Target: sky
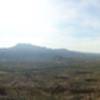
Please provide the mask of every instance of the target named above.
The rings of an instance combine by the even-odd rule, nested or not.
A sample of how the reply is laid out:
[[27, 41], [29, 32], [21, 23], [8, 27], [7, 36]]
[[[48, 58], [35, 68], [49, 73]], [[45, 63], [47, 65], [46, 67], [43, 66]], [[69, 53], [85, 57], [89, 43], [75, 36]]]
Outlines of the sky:
[[100, 0], [0, 0], [0, 47], [9, 47], [14, 45], [18, 43], [30, 43], [34, 45], [45, 46], [51, 48], [65, 48], [71, 50], [86, 52], [93, 52], [100, 53]]

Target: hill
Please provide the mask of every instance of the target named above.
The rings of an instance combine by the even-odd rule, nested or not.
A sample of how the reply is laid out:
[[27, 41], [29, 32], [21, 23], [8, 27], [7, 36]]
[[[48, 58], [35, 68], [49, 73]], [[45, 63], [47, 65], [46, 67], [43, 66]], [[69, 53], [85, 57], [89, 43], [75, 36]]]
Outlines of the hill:
[[100, 59], [100, 54], [98, 55], [99, 54], [84, 53], [72, 51], [64, 49], [52, 49], [44, 47], [36, 46], [29, 44], [18, 44], [14, 46], [9, 48], [4, 49], [4, 48], [2, 49], [1, 47], [0, 52], [0, 61], [34, 61], [32, 62], [39, 61], [37, 62], [41, 61], [39, 62], [43, 61], [47, 62], [48, 61], [63, 60], [65, 59], [66, 60], [70, 59], [68, 58], [75, 59], [73, 58], [77, 59], [75, 58], [80, 59], [80, 58], [83, 59], [90, 59], [88, 60], [92, 59], [90, 60], [95, 59]]

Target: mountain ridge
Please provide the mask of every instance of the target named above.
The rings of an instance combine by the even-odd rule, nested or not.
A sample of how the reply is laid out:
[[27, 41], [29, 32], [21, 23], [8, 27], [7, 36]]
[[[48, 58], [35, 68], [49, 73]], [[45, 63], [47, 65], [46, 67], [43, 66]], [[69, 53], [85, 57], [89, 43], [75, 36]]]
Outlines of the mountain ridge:
[[9, 61], [49, 61], [57, 59], [61, 60], [62, 59], [67, 59], [71, 58], [78, 59], [76, 58], [81, 59], [79, 58], [86, 59], [97, 59], [99, 58], [100, 60], [100, 55], [96, 54], [88, 53], [84, 53], [80, 52], [72, 51], [65, 49], [54, 49], [43, 47], [37, 46], [30, 44], [22, 43], [18, 43], [20, 44], [16, 44], [15, 46], [4, 49], [0, 48], [0, 61], [4, 61], [3, 60], [7, 61], [11, 60]]

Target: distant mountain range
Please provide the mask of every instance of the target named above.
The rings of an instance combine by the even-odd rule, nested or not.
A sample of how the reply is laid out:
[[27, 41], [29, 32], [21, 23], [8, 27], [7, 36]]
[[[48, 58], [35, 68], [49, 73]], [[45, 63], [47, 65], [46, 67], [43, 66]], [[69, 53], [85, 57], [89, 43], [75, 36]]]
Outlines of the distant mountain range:
[[29, 44], [18, 44], [10, 48], [4, 48], [2, 49], [1, 47], [0, 52], [0, 61], [51, 61], [62, 60], [66, 60], [70, 58], [71, 60], [71, 58], [73, 59], [77, 59], [75, 58], [80, 59], [80, 58], [83, 59], [100, 59], [100, 55], [98, 54], [84, 53], [72, 51], [64, 49], [52, 49], [44, 47], [36, 46]]

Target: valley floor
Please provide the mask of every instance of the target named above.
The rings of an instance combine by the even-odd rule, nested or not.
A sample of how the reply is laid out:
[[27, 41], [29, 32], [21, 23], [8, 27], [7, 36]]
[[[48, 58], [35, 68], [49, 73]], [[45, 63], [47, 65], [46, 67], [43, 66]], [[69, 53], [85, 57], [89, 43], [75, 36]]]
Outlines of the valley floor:
[[[27, 65], [28, 67], [28, 64], [20, 63], [19, 65], [18, 63], [10, 64], [1, 63], [0, 68], [0, 100], [100, 100], [100, 68], [99, 63], [87, 64], [73, 64], [69, 65], [63, 64], [55, 64], [51, 63], [51, 65], [49, 64], [37, 64], [39, 65], [30, 64], [28, 68], [23, 65]], [[38, 67], [35, 66], [45, 66], [47, 67]], [[35, 67], [30, 67], [30, 66], [34, 65]], [[13, 65], [13, 69], [12, 67]]]

